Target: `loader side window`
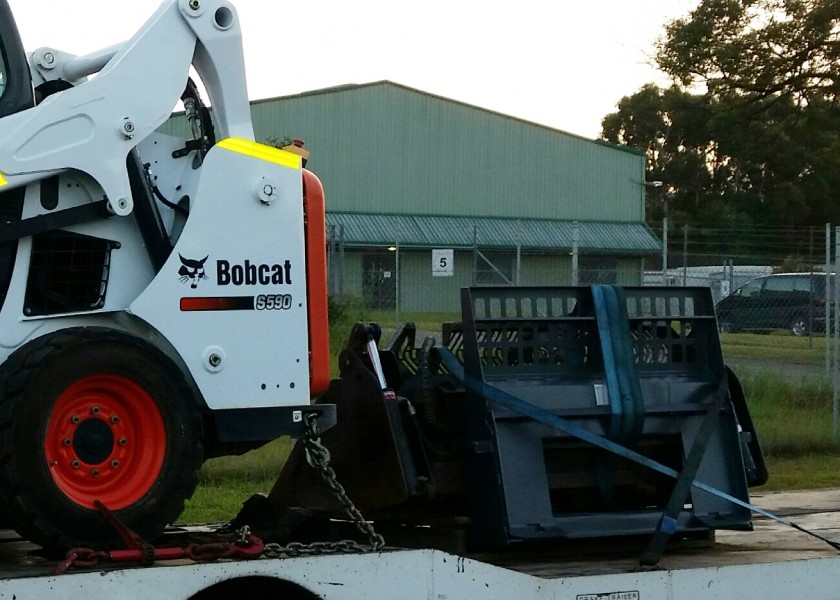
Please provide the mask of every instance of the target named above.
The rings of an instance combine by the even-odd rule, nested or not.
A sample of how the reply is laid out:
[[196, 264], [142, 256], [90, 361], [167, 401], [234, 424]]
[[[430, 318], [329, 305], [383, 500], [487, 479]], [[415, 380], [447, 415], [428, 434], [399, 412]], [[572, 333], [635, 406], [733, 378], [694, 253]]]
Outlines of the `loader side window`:
[[109, 276], [111, 250], [114, 243], [108, 240], [64, 231], [55, 231], [33, 236], [30, 266], [24, 303], [24, 313], [29, 316], [98, 310], [104, 306]]

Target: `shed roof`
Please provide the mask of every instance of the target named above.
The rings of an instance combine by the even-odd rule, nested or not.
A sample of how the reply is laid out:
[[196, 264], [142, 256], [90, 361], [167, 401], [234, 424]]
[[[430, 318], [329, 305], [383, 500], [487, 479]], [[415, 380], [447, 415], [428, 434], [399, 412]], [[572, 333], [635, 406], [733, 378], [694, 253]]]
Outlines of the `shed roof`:
[[592, 139], [529, 120], [513, 116], [473, 104], [432, 93], [389, 80], [380, 80], [359, 84], [344, 84], [282, 96], [253, 100], [249, 103], [253, 106], [264, 104], [274, 104], [278, 102], [293, 99], [365, 89], [381, 87], [391, 87], [401, 89], [411, 93], [442, 101], [449, 104], [458, 105], [508, 120], [525, 124], [590, 143], [605, 146], [620, 151], [641, 156], [647, 156], [644, 152], [629, 146], [615, 144], [599, 139]]
[[579, 228], [579, 250], [589, 252], [641, 255], [661, 252], [661, 242], [644, 223], [624, 222], [569, 221], [530, 219], [512, 219], [477, 217], [379, 214], [363, 213], [327, 212], [327, 226], [341, 226], [344, 243], [348, 246], [387, 246], [399, 243], [401, 247], [436, 248], [472, 248], [475, 242], [481, 248], [516, 248], [519, 244], [523, 250], [571, 250], [575, 226]]

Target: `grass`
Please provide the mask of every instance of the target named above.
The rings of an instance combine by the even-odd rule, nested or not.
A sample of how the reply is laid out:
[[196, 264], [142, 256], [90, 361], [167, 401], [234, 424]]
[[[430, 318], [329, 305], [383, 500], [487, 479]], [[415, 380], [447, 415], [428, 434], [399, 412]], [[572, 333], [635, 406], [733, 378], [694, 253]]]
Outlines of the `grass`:
[[766, 462], [770, 478], [767, 484], [752, 491], [762, 491], [806, 490], [837, 487], [840, 483], [840, 453], [835, 449], [830, 452], [799, 456], [777, 457], [767, 457]]
[[728, 358], [738, 358], [761, 359], [791, 361], [797, 364], [820, 364], [824, 361], [825, 351], [825, 337], [796, 337], [785, 332], [781, 333], [764, 335], [739, 333], [735, 334], [721, 334], [720, 338], [724, 356]]
[[291, 440], [286, 437], [274, 441], [258, 449], [240, 456], [221, 457], [208, 460], [201, 470], [199, 486], [179, 519], [179, 523], [204, 523], [228, 521], [237, 514], [243, 502], [256, 493], [269, 493], [292, 447]]
[[799, 456], [834, 451], [836, 447], [832, 439], [832, 391], [829, 383], [820, 379], [810, 379], [790, 380], [768, 372], [749, 372], [740, 378], [748, 400], [750, 412], [760, 436], [760, 440], [765, 456]]
[[742, 382], [770, 476], [768, 483], [760, 489], [777, 491], [800, 489], [815, 489], [840, 485], [840, 445], [833, 438], [833, 393], [831, 382], [820, 376], [825, 362], [825, 338], [821, 336], [810, 338], [793, 336], [786, 332], [775, 332], [768, 335], [750, 334], [720, 334], [724, 358], [736, 365], [744, 358], [752, 368], [737, 371]]
[[[767, 368], [748, 369], [740, 376], [770, 475], [769, 482], [757, 490], [779, 490], [813, 489], [840, 485], [840, 446], [832, 439], [832, 390], [830, 384], [820, 378], [790, 377], [778, 372], [777, 365], [803, 364], [822, 365], [824, 359], [822, 338], [809, 339], [780, 335], [725, 334], [720, 337], [726, 359], [742, 358], [766, 362]], [[254, 493], [270, 491], [291, 447], [290, 439], [285, 438], [242, 456], [211, 459], [202, 469], [199, 486], [179, 520], [183, 523], [202, 523], [226, 521], [234, 517], [244, 501]], [[415, 320], [419, 331], [439, 331], [440, 323], [456, 319], [456, 314], [405, 314], [405, 320]], [[333, 353], [336, 357], [347, 337], [350, 325], [345, 323], [331, 331]], [[376, 321], [387, 324], [393, 313], [369, 311], [347, 320]], [[388, 331], [383, 336], [387, 341]]]
[[840, 446], [833, 440], [832, 423], [832, 389], [828, 382], [818, 379], [791, 379], [765, 371], [748, 372], [741, 379], [771, 479], [762, 489], [773, 490], [813, 489], [840, 485]]

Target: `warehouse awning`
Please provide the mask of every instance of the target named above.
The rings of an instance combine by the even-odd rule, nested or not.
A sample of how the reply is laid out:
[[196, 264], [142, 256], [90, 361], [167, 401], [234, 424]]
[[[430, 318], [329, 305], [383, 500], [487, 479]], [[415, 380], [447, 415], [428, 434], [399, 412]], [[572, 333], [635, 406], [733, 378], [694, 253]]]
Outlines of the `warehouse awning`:
[[536, 219], [513, 219], [473, 217], [397, 215], [328, 212], [327, 217], [328, 228], [334, 227], [335, 236], [340, 234], [346, 247], [390, 246], [398, 243], [402, 247], [433, 248], [471, 248], [475, 244], [482, 248], [515, 248], [520, 245], [523, 250], [542, 251], [571, 251], [574, 233], [577, 226], [580, 252], [647, 254], [661, 252], [662, 241], [642, 222], [567, 221]]

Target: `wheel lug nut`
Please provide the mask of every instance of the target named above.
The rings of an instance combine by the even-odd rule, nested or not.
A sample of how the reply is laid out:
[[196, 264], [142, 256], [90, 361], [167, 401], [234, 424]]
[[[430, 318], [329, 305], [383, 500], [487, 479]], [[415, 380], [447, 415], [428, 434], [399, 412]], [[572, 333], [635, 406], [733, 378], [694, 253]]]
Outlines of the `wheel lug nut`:
[[77, 460], [73, 460], [71, 463], [72, 468], [76, 469], [80, 467], [80, 462]]
[[118, 460], [115, 459], [110, 462], [112, 468], [116, 468], [119, 467], [119, 463], [120, 464]]
[[110, 421], [114, 424], [119, 423], [120, 420], [118, 416], [114, 415], [112, 417], [111, 415]]
[[65, 446], [69, 446], [72, 444], [72, 440], [70, 438], [66, 438], [62, 441]]
[[97, 406], [92, 406], [90, 410], [91, 414], [96, 415], [98, 415], [100, 411], [100, 408]]
[[80, 421], [80, 417], [77, 415], [73, 415], [71, 418], [71, 423], [76, 424], [78, 424]]
[[98, 477], [100, 473], [98, 469], [92, 469], [90, 473], [93, 478], [94, 478]]
[[127, 439], [123, 437], [119, 439], [118, 442], [121, 446], [125, 446], [127, 443]]

